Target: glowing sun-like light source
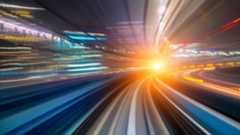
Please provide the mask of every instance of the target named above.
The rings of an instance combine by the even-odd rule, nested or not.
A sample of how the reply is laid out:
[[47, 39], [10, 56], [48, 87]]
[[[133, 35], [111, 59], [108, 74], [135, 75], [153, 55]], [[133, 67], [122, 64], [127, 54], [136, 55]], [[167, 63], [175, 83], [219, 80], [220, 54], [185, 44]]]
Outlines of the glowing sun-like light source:
[[162, 71], [164, 71], [166, 67], [166, 63], [163, 61], [152, 61], [150, 64], [150, 69], [157, 72]]
[[151, 67], [153, 68], [151, 69], [157, 70], [161, 69], [162, 65], [161, 63], [152, 63]]

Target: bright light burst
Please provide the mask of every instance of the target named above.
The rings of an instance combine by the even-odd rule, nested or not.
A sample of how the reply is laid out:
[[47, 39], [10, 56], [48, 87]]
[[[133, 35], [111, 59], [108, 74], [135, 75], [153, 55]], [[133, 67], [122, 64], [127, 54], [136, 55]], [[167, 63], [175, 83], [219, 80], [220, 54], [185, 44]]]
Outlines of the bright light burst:
[[151, 70], [155, 72], [162, 72], [166, 70], [166, 62], [163, 60], [154, 60], [150, 62], [150, 70]]

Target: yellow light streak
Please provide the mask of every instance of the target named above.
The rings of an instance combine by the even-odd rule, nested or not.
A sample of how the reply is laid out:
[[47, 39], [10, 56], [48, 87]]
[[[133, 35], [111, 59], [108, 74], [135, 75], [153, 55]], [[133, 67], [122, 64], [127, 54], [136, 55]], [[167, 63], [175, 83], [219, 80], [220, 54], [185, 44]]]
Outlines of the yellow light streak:
[[188, 81], [190, 81], [200, 84], [204, 83], [204, 80], [196, 78], [189, 76], [184, 76], [183, 78]]
[[14, 41], [39, 41], [44, 40], [42, 38], [33, 36], [19, 36], [7, 35], [1, 34], [0, 37], [0, 39]]

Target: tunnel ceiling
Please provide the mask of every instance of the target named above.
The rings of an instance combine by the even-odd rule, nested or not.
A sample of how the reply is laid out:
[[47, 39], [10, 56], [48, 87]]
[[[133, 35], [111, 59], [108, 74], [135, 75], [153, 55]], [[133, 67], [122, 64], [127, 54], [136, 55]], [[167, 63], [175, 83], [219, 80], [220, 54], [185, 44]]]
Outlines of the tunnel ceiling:
[[[26, 0], [23, 4], [28, 5], [40, 6], [47, 9], [44, 12], [36, 13], [36, 23], [46, 26], [55, 31], [61, 33], [65, 30], [75, 31], [96, 32], [104, 33], [108, 35], [108, 39], [106, 43], [110, 48], [121, 48], [134, 49], [153, 48], [160, 45], [166, 38], [174, 44], [184, 44], [196, 42], [202, 42], [210, 44], [213, 47], [226, 47], [226, 43], [230, 43], [232, 47], [236, 47], [239, 40], [239, 26], [235, 26], [234, 21], [238, 21], [239, 17], [240, 1], [234, 0], [73, 0], [69, 1], [63, 0]], [[13, 0], [9, 0], [8, 3], [18, 3]]]

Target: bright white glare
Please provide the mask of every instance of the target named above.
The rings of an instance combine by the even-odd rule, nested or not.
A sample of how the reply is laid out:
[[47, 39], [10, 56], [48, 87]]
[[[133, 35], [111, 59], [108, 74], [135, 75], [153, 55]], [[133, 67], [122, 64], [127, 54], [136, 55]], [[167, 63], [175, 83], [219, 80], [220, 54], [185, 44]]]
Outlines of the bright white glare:
[[161, 6], [158, 11], [159, 14], [162, 15], [165, 13], [166, 7], [165, 6]]
[[161, 69], [162, 65], [163, 64], [157, 63], [153, 63], [152, 66], [153, 69], [157, 70]]
[[166, 63], [163, 61], [153, 61], [150, 66], [151, 69], [155, 71], [161, 71], [165, 69]]

